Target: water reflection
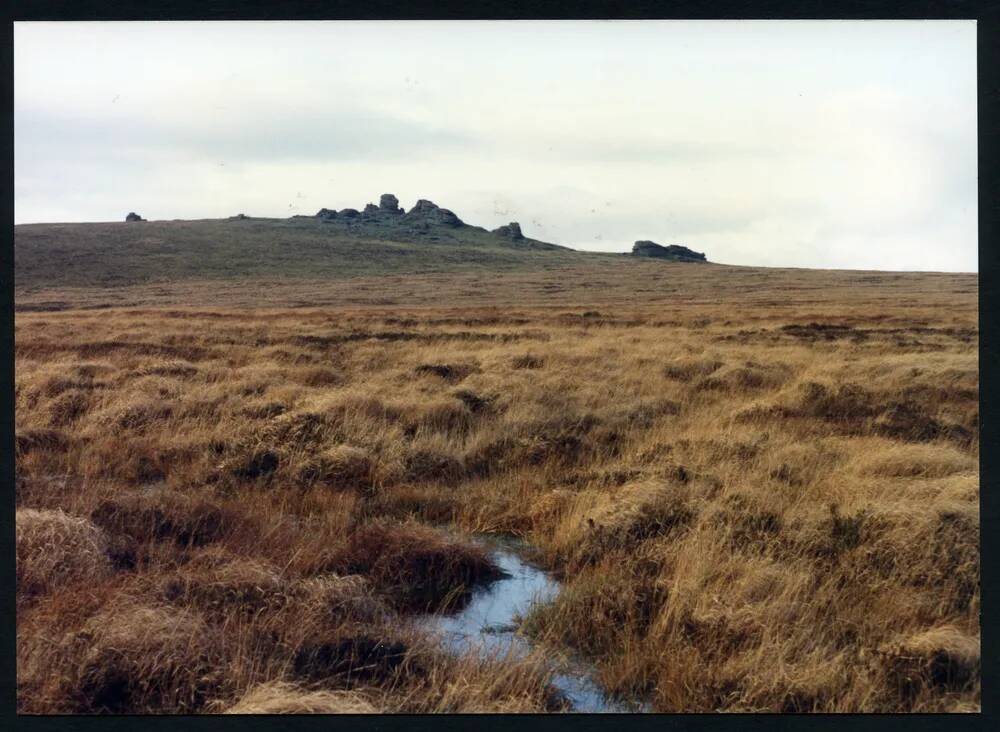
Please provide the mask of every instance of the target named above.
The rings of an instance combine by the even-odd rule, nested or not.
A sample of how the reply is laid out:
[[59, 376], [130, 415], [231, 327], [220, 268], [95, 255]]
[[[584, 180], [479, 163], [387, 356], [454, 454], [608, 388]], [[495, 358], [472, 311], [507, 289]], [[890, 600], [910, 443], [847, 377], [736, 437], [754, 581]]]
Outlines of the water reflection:
[[[521, 559], [524, 545], [513, 539], [502, 539], [491, 536], [481, 536], [475, 538], [489, 547], [494, 561], [506, 572], [507, 576], [474, 591], [463, 606], [454, 613], [428, 615], [423, 620], [425, 626], [438, 633], [445, 647], [455, 653], [474, 651], [490, 656], [524, 658], [533, 649], [530, 641], [516, 632], [516, 620], [525, 615], [533, 603], [551, 601], [558, 593], [561, 585], [545, 572]], [[592, 668], [579, 658], [552, 659], [555, 672], [552, 683], [571, 701], [573, 712], [624, 712], [647, 711], [638, 705], [630, 705], [608, 698], [592, 678]]]

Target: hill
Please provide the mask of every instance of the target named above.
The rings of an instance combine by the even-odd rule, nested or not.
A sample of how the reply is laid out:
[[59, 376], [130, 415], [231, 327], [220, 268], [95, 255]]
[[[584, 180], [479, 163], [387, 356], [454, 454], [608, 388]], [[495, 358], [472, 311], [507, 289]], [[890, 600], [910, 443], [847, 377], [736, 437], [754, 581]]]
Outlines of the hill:
[[703, 254], [675, 245], [664, 247], [643, 240], [628, 254], [582, 252], [524, 236], [515, 221], [492, 231], [465, 223], [451, 211], [422, 200], [405, 213], [391, 194], [384, 194], [379, 205], [370, 204], [362, 211], [321, 209], [315, 216], [295, 216], [287, 219], [251, 217], [241, 214], [226, 219], [145, 221], [135, 214], [126, 222], [32, 224], [15, 226], [15, 308], [20, 311], [149, 306], [241, 307], [438, 306], [446, 302], [456, 306], [537, 305], [630, 305], [638, 302], [667, 309], [703, 304], [764, 307], [837, 301], [851, 308], [880, 307], [886, 298], [947, 306], [976, 292], [976, 274], [906, 273], [814, 270], [728, 266], [706, 262]]
[[377, 274], [489, 270], [530, 269], [568, 263], [589, 255], [522, 236], [516, 223], [493, 232], [463, 223], [454, 213], [422, 200], [409, 212], [388, 213], [385, 208], [371, 207], [362, 213], [349, 208], [339, 213], [324, 209], [315, 216], [298, 216], [287, 219], [257, 218], [240, 215], [228, 219], [39, 224], [15, 226], [15, 272], [18, 289], [26, 292], [38, 287], [114, 287], [185, 280], [225, 280], [261, 277], [338, 279]]

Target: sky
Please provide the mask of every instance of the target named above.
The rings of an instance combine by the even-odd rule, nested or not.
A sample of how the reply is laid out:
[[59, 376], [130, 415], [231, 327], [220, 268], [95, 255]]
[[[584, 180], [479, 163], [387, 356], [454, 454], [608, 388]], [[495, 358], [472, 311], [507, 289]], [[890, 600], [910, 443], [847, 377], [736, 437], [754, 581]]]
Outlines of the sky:
[[639, 239], [689, 246], [721, 264], [895, 270], [977, 271], [976, 21], [388, 21], [384, 22], [36, 22], [15, 24], [15, 223], [119, 221], [131, 210], [153, 220], [313, 214], [321, 208], [359, 208], [390, 191], [407, 210], [421, 197], [453, 210], [468, 223], [491, 228], [518, 220], [526, 236], [585, 250], [626, 251]]

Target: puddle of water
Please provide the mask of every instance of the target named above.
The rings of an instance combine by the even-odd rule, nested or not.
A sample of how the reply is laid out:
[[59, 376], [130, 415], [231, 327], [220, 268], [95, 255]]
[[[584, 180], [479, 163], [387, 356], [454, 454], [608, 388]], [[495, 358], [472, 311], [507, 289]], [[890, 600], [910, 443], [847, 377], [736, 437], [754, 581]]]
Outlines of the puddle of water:
[[[491, 536], [479, 536], [475, 539], [489, 547], [493, 560], [509, 575], [473, 592], [467, 604], [455, 613], [426, 615], [420, 624], [438, 635], [446, 649], [454, 653], [476, 652], [489, 656], [524, 658], [533, 648], [529, 640], [516, 633], [516, 618], [525, 616], [534, 602], [547, 602], [555, 598], [561, 585], [545, 572], [522, 560], [523, 545], [512, 539], [502, 539]], [[593, 679], [593, 667], [580, 659], [568, 658], [553, 659], [553, 685], [563, 693], [572, 705], [572, 711], [595, 713], [649, 711], [645, 706], [631, 705], [609, 698]]]

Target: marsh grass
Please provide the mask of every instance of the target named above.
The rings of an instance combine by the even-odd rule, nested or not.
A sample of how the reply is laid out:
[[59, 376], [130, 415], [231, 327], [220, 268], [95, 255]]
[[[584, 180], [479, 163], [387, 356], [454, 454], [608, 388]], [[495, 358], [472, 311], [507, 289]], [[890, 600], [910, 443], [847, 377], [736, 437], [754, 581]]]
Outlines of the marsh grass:
[[[233, 310], [219, 307], [18, 313], [16, 335], [18, 704], [23, 712], [188, 712], [553, 711], [562, 708], [540, 665], [518, 660], [446, 656], [407, 622], [412, 614], [454, 603], [499, 573], [483, 550], [438, 526], [521, 535], [565, 586], [556, 600], [529, 613], [521, 628], [543, 648], [585, 655], [611, 693], [648, 698], [658, 711], [970, 711], [979, 706], [978, 382], [975, 290], [949, 290], [947, 311], [934, 304], [953, 280], [922, 275], [851, 287], [832, 274], [829, 287], [788, 298], [758, 284], [753, 302], [644, 307], [591, 302], [572, 278], [551, 304], [504, 310], [458, 303], [453, 307]], [[693, 275], [696, 283], [719, 271], [707, 266]]]

